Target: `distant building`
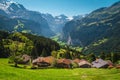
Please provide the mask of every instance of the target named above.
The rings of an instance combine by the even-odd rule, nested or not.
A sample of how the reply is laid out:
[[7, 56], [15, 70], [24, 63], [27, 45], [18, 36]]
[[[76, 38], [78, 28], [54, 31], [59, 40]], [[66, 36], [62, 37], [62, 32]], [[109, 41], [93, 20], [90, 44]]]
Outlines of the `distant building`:
[[78, 59], [74, 59], [73, 62], [79, 64], [77, 65], [81, 68], [91, 68], [91, 63], [90, 63], [87, 61], [83, 59], [82, 60]]
[[107, 68], [109, 66], [108, 62], [103, 60], [104, 59], [95, 59], [97, 60], [92, 62], [92, 66], [96, 68]]
[[79, 64], [81, 60], [77, 58], [78, 59], [74, 59], [73, 62], [78, 64], [78, 62]]
[[91, 62], [90, 64], [89, 62], [85, 60], [81, 60], [78, 64], [80, 68], [91, 68], [92, 64], [91, 66]]
[[58, 59], [57, 61], [57, 65], [55, 65], [59, 68], [71, 68], [71, 63], [73, 62], [69, 59]]
[[28, 64], [30, 62], [31, 58], [29, 55], [24, 54], [24, 55], [21, 56], [23, 57], [19, 56], [18, 57], [22, 59], [20, 60], [16, 63], [21, 64]]
[[32, 61], [33, 66], [42, 67], [47, 67], [51, 66], [51, 65], [55, 60], [55, 58], [51, 56], [47, 56], [49, 57], [39, 57], [36, 59]]

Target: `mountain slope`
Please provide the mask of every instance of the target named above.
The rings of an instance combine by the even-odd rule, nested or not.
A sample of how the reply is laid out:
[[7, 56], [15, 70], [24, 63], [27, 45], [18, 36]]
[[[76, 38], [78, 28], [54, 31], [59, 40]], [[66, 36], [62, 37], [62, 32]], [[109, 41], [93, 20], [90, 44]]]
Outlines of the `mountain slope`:
[[[80, 40], [78, 41], [82, 44], [78, 46], [83, 46], [85, 47], [84, 52], [89, 53], [89, 52], [93, 52], [98, 53], [103, 51], [104, 52], [112, 52], [110, 51], [116, 52], [120, 52], [119, 49], [120, 51], [120, 43], [119, 45], [120, 41], [119, 39], [120, 25], [119, 27], [120, 23], [120, 2], [118, 2], [109, 7], [103, 8], [98, 9], [89, 14], [84, 18], [78, 21], [76, 21], [76, 20], [71, 23], [72, 22], [68, 22], [64, 28], [64, 34], [66, 34], [66, 30], [67, 30], [69, 35], [70, 35], [72, 40], [74, 41], [75, 40]], [[64, 35], [66, 41], [68, 38], [68, 36]], [[95, 42], [98, 45], [94, 46]], [[70, 24], [75, 24], [71, 26]], [[112, 40], [113, 42], [113, 43], [111, 42]], [[113, 46], [114, 45], [116, 46]]]
[[[55, 34], [51, 31], [47, 22], [41, 15], [41, 13], [33, 11], [28, 10], [25, 8], [24, 7], [24, 6], [18, 3], [5, 0], [2, 0], [0, 3], [0, 11], [1, 15], [8, 16], [6, 17], [13, 18], [19, 18], [33, 21], [40, 24], [40, 26], [41, 30], [40, 30], [43, 36], [45, 36], [49, 37]], [[40, 28], [36, 29], [38, 33], [39, 29]], [[33, 27], [35, 27], [34, 25]]]
[[[32, 58], [37, 58], [39, 56], [43, 56], [43, 57], [47, 56], [51, 56], [51, 53], [54, 49], [55, 51], [60, 49], [60, 47], [58, 43], [48, 38], [42, 37], [43, 36], [38, 36], [30, 34], [16, 32], [12, 33], [6, 32], [0, 30], [0, 58], [10, 57], [11, 53], [15, 52], [17, 51], [17, 52], [21, 53], [18, 55], [23, 54], [27, 54], [31, 55]], [[15, 46], [16, 43], [17, 47], [16, 46], [15, 47], [17, 48], [16, 51], [14, 51], [11, 52], [11, 49], [13, 49], [14, 50], [15, 48], [12, 47], [12, 48], [7, 48], [13, 46], [14, 44]], [[43, 50], [44, 52], [45, 55], [43, 55]], [[17, 46], [22, 46], [20, 47]], [[17, 49], [19, 48], [19, 50]], [[27, 49], [24, 49], [25, 48]]]
[[55, 33], [57, 34], [62, 33], [63, 26], [64, 26], [66, 22], [70, 21], [70, 20], [67, 16], [63, 15], [56, 16], [54, 17], [50, 14], [42, 14], [42, 17], [46, 19], [49, 25], [51, 30]]
[[[26, 31], [30, 31], [30, 33], [32, 33], [36, 34], [36, 33], [40, 35], [41, 34], [42, 35], [41, 31], [40, 24], [33, 21], [22, 19], [19, 18], [11, 19], [7, 17], [3, 16], [0, 15], [0, 29], [2, 30], [6, 30], [11, 32], [15, 30], [15, 28], [14, 30], [15, 26], [19, 24], [18, 22], [19, 22], [23, 24], [24, 24], [24, 26], [21, 31], [25, 30]], [[39, 28], [39, 32], [38, 30]], [[35, 26], [35, 27], [34, 28], [34, 26]], [[31, 30], [32, 30], [32, 31], [31, 32]]]

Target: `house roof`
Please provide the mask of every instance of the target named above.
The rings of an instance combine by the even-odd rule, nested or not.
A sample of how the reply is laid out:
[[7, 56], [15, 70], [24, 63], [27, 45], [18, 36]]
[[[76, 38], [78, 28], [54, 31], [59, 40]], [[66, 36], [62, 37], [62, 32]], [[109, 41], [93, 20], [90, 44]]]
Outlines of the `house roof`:
[[72, 61], [69, 59], [58, 59], [57, 62], [58, 64], [63, 63], [68, 65], [71, 64]]
[[93, 67], [100, 68], [106, 65], [108, 65], [108, 62], [103, 60], [104, 59], [95, 59], [97, 60], [92, 62], [93, 66]]
[[108, 60], [107, 61], [110, 66], [114, 65], [113, 64], [112, 61]]
[[85, 65], [86, 64], [91, 66], [91, 62], [90, 64], [89, 62], [85, 60], [81, 60], [78, 64], [80, 66]]
[[23, 56], [22, 54], [22, 58], [24, 62], [30, 60], [32, 58], [28, 55], [24, 54]]
[[51, 63], [55, 60], [55, 58], [51, 56], [46, 57], [44, 58], [44, 62]]
[[73, 62], [78, 63], [81, 61], [81, 60], [77, 58], [78, 59], [74, 59]]
[[50, 56], [46, 57], [39, 57], [31, 62], [34, 64], [35, 63], [39, 63], [44, 62], [52, 64], [51, 63], [56, 59], [54, 57]]
[[21, 59], [16, 62], [19, 64], [26, 64], [30, 61], [31, 57], [28, 55], [25, 54], [23, 55], [16, 56], [16, 58], [20, 58]]

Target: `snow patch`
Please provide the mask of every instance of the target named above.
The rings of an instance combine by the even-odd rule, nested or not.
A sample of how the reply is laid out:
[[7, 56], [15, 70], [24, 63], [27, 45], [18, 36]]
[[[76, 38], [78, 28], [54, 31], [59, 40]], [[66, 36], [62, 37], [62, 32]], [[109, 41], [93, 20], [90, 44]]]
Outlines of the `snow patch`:
[[68, 17], [67, 19], [70, 21], [71, 20], [73, 20], [73, 17]]
[[63, 17], [59, 16], [56, 18], [60, 19]]

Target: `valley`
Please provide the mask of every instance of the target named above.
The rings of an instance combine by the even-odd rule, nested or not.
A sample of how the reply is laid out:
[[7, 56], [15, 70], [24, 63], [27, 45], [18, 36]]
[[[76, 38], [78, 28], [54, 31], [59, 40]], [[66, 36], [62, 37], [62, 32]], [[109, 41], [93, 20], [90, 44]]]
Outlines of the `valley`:
[[[120, 0], [106, 7], [102, 7], [94, 10], [94, 9], [89, 13], [82, 14], [69, 16], [65, 14], [59, 13], [59, 15], [54, 15], [50, 13], [42, 13], [42, 11], [36, 11], [27, 9], [24, 5], [13, 0], [0, 0], [0, 80], [37, 80], [41, 79], [42, 80], [62, 80], [60, 79], [67, 80], [104, 80], [119, 80], [120, 70], [120, 33], [119, 35], [120, 29]], [[41, 9], [48, 6], [49, 5], [44, 5]], [[68, 6], [62, 4], [61, 7]], [[80, 7], [79, 9], [83, 10]], [[50, 10], [54, 10], [55, 8]], [[49, 9], [46, 11], [50, 11]], [[72, 7], [71, 10], [72, 12]]]

